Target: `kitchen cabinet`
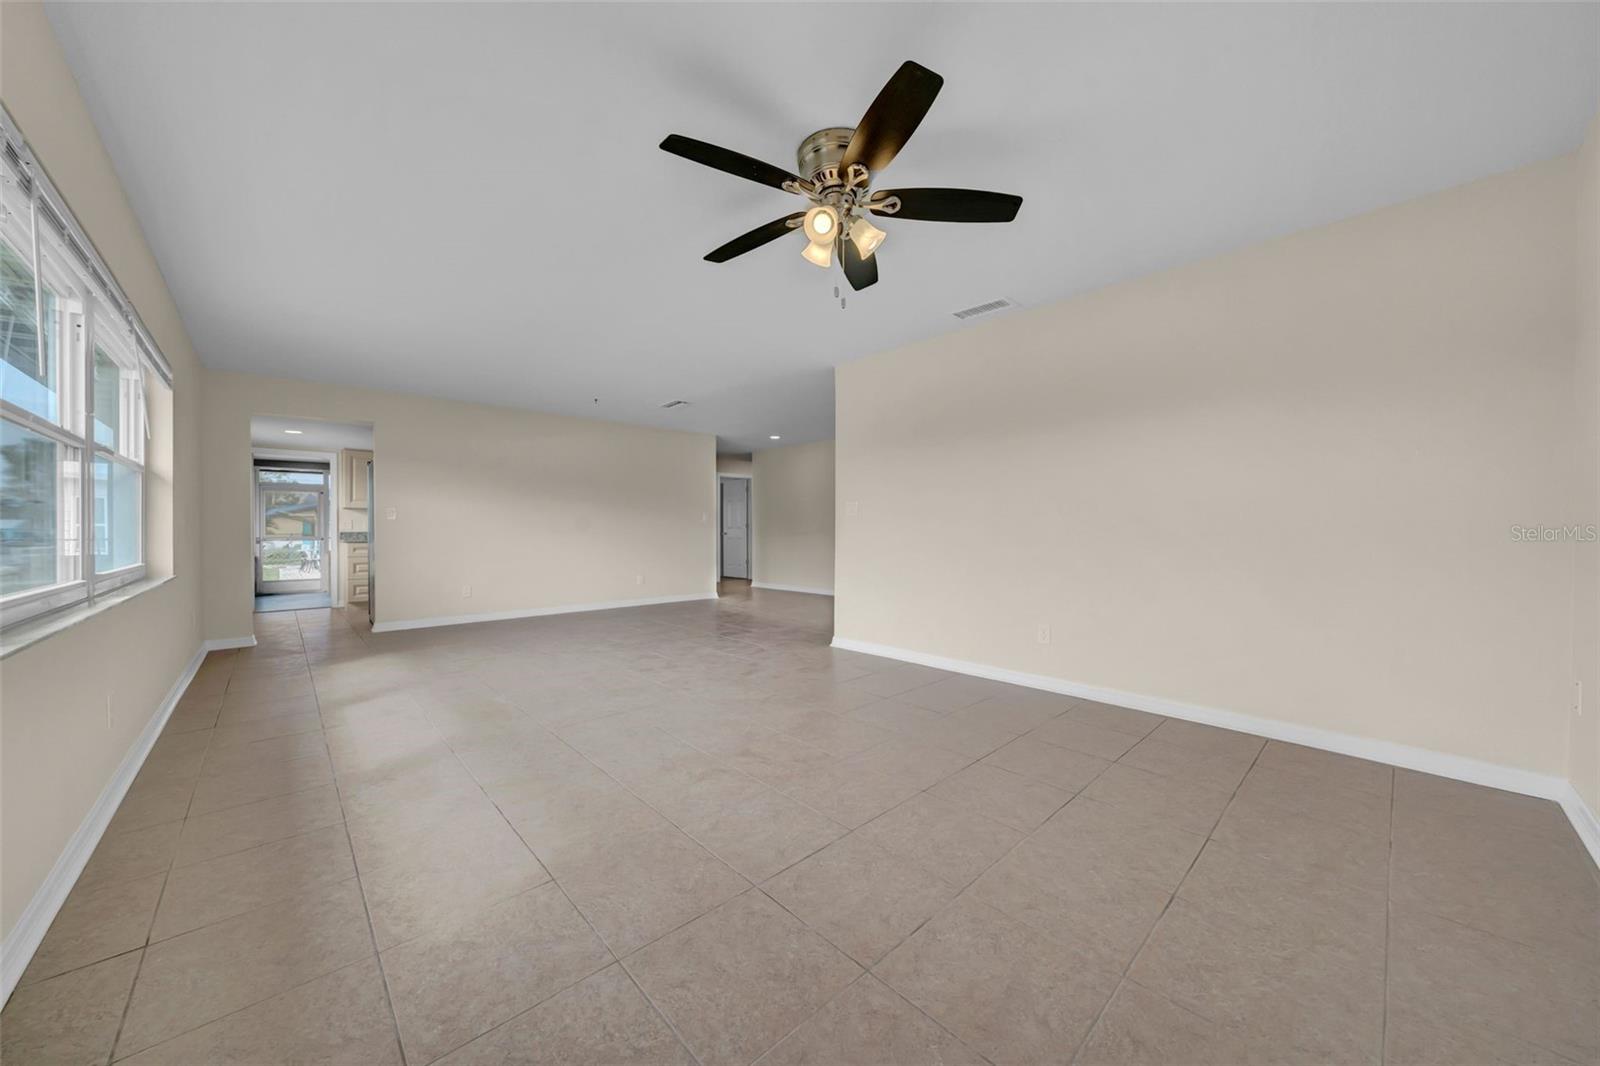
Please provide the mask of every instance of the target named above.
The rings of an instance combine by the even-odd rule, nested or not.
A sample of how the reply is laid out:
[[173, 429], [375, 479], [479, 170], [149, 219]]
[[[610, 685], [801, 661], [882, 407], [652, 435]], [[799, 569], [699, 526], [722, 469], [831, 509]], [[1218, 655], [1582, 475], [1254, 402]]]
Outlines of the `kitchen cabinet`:
[[349, 449], [341, 452], [340, 482], [341, 507], [364, 510], [368, 507], [366, 465], [373, 457], [373, 451]]
[[345, 543], [347, 601], [351, 603], [367, 602], [370, 567], [369, 545], [362, 543]]

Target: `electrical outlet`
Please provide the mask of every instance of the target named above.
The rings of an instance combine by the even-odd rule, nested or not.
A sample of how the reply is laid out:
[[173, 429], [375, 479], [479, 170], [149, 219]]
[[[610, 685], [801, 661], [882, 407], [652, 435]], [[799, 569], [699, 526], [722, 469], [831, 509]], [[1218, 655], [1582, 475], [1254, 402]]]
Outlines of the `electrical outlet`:
[[462, 587], [461, 594], [462, 598], [470, 598], [472, 595], [472, 587], [469, 585], [463, 585]]
[[642, 586], [644, 583], [644, 576], [640, 574], [636, 576], [636, 585]]
[[1051, 643], [1051, 632], [1049, 624], [1040, 624], [1036, 630], [1036, 640], [1038, 644], [1045, 645]]
[[845, 502], [845, 514], [848, 516], [857, 516], [859, 513], [859, 501], [850, 500]]
[[395, 520], [397, 517], [397, 509], [393, 507], [388, 507], [385, 512], [385, 516], [387, 520]]

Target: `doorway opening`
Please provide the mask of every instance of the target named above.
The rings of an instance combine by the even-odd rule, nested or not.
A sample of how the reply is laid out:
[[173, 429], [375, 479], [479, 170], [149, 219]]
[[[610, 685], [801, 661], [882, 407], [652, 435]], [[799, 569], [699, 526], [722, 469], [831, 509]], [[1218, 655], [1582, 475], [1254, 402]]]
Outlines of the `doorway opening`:
[[719, 593], [747, 588], [752, 575], [751, 550], [750, 492], [751, 480], [749, 476], [731, 475], [719, 475]]
[[255, 552], [255, 589], [258, 611], [331, 607], [328, 492], [331, 464], [320, 461], [258, 458], [254, 460]]
[[371, 617], [373, 428], [371, 424], [341, 423], [281, 416], [254, 416], [251, 420], [252, 579], [256, 613], [342, 607]]

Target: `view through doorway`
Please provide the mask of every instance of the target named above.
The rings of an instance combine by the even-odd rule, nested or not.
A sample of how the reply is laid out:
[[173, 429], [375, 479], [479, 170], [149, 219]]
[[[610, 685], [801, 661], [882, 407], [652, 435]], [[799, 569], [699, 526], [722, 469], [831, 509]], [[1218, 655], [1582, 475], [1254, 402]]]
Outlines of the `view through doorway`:
[[252, 579], [257, 613], [348, 606], [365, 611], [371, 606], [371, 480], [373, 428], [370, 424], [340, 423], [281, 416], [256, 416], [251, 419], [252, 461]]
[[[331, 466], [328, 462], [257, 458], [254, 465], [256, 534], [255, 587], [259, 608], [282, 609], [331, 605], [328, 495]], [[293, 600], [279, 600], [279, 596], [294, 596]]]

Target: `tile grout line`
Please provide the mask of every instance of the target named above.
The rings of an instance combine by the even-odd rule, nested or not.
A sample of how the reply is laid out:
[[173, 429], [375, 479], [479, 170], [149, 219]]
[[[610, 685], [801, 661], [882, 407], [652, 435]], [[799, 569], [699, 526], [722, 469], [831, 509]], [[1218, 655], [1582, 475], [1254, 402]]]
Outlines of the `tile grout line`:
[[366, 959], [359, 959], [339, 966], [334, 969], [299, 982], [263, 998], [225, 1012], [164, 1038], [159, 1042], [112, 1061], [113, 1065], [135, 1055], [152, 1051], [212, 1025], [248, 1011], [260, 1005], [286, 996], [324, 978], [362, 964]]
[[[628, 785], [612, 774], [588, 755], [542, 723], [535, 723], [548, 732], [560, 743], [582, 758], [597, 770], [613, 781], [629, 795], [681, 833], [737, 877], [746, 883], [747, 888], [733, 895], [728, 899], [736, 898], [752, 887], [756, 887], [756, 883], [722, 859], [666, 814], [658, 809], [631, 789]], [[627, 953], [628, 958], [665, 936], [669, 935], [714, 909], [723, 904], [720, 902], [713, 907], [667, 931]], [[537, 853], [530, 847], [529, 850], [537, 857]], [[624, 957], [619, 956], [619, 962]], [[523, 844], [527, 846], [525, 839]]]
[[[533, 723], [550, 735], [559, 743], [577, 755], [614, 782], [625, 792], [654, 813], [663, 819], [690, 840], [737, 876], [746, 882], [747, 887], [728, 899], [721, 901], [704, 911], [688, 919], [682, 923], [664, 932], [629, 952], [627, 958], [631, 958], [650, 946], [695, 922], [734, 899], [752, 890], [757, 891], [787, 913], [797, 921], [807, 930], [818, 936], [854, 964], [855, 960], [830, 940], [822, 933], [814, 928], [792, 912], [780, 902], [775, 899], [761, 888], [761, 883], [752, 880], [730, 864], [707, 845], [696, 837], [688, 830], [676, 822], [668, 815], [639, 795], [624, 782], [598, 763], [593, 758], [556, 732], [551, 726], [537, 721]], [[682, 1036], [677, 1027], [666, 1014], [655, 1002], [644, 989], [627, 965], [624, 958], [616, 955], [618, 963], [654, 1010], [659, 1014], [678, 1038], [685, 1048], [697, 1062], [701, 1062], [699, 1055]], [[691, 749], [717, 761], [720, 766], [722, 762], [721, 757], [705, 751], [697, 747], [692, 743], [674, 734], [669, 730], [652, 722], [646, 723], [649, 727], [657, 730], [667, 737], [685, 745]], [[734, 767], [725, 767], [733, 772], [738, 773], [760, 785], [788, 798], [808, 810], [812, 810], [804, 804], [790, 796], [786, 793]], [[854, 828], [846, 827], [846, 832], [840, 836], [821, 846], [783, 869], [787, 869], [842, 839], [854, 832]], [[564, 895], [568, 895], [569, 902], [573, 902], [563, 886], [560, 886], [556, 875], [546, 867], [546, 871], [550, 876], [552, 880], [557, 882], [562, 889]], [[597, 721], [629, 713], [628, 711], [622, 711], [615, 714], [603, 716], [589, 721]], [[574, 902], [574, 907], [587, 923], [588, 918]], [[538, 859], [537, 853], [523, 840], [524, 846]], [[601, 936], [601, 940], [615, 956], [615, 950]], [[496, 809], [504, 820], [505, 815], [496, 802], [495, 805]], [[816, 1012], [807, 1016], [799, 1023], [804, 1025], [804, 1021], [809, 1020]], [[819, 812], [814, 812], [831, 822], [834, 820]], [[477, 784], [476, 777], [468, 767], [467, 771]], [[866, 967], [860, 967], [863, 973], [870, 973], [870, 969]], [[772, 1049], [770, 1047], [763, 1050], [763, 1055]], [[806, 743], [796, 739], [796, 743]], [[522, 839], [520, 833], [518, 833], [519, 839]], [[777, 872], [771, 876], [778, 876]], [[494, 802], [491, 796], [489, 801]], [[481, 791], [483, 785], [479, 784]], [[599, 936], [598, 929], [595, 934]], [[515, 833], [515, 827], [511, 827]], [[542, 866], [543, 861], [539, 860]], [[778, 873], [784, 872], [781, 869]], [[511, 702], [508, 698], [507, 703]]]
[[[1075, 1065], [1104, 1016], [1106, 1009], [1124, 983], [1129, 982], [1129, 974], [1167, 914], [1186, 880], [1211, 842], [1216, 828], [1236, 800], [1244, 781], [1255, 767], [1265, 749], [1267, 741], [1263, 740], [1250, 764], [1230, 794], [1230, 799], [1212, 822], [1204, 841], [1173, 888], [1161, 912], [1150, 925], [1145, 934], [1125, 965], [1111, 994], [1101, 1006], [1074, 1050], [1071, 1062]], [[1179, 1002], [1177, 1005], [1215, 1024], [1216, 1020]]]
[[[332, 766], [331, 751], [328, 751], [332, 781], [340, 808], [341, 820], [355, 875], [357, 893], [361, 901], [374, 961], [377, 967], [392, 1028], [395, 1045], [403, 1065], [409, 1063], [393, 1003], [392, 993], [381, 953], [377, 947], [374, 925], [360, 873], [360, 864], [356, 856], [349, 828], [349, 822], [337, 773]], [[327, 723], [323, 715], [315, 677], [307, 653], [306, 666], [311, 678], [312, 695], [322, 727], [322, 734], [326, 751]], [[296, 628], [301, 637], [302, 651], [304, 653], [304, 634], [296, 612], [295, 618]], [[327, 975], [323, 973], [313, 980]]]
[[[108, 1062], [117, 1061], [117, 1050], [131, 1012], [132, 1003], [148, 950], [152, 945], [151, 937], [175, 866], [178, 848], [181, 844], [183, 827], [188, 823], [188, 810], [192, 805], [194, 791], [198, 789], [199, 775], [191, 787], [189, 801], [180, 824], [178, 844], [174, 846], [172, 857], [169, 859], [155, 907], [152, 911], [146, 930], [144, 942], [137, 948], [141, 953], [118, 1026], [108, 1053]], [[202, 750], [201, 765], [202, 771], [213, 740], [215, 725], [212, 729], [213, 736], [207, 736], [206, 747]], [[230, 660], [228, 681], [223, 687], [224, 696], [228, 685], [232, 682], [233, 665]], [[220, 716], [220, 701], [218, 712]]]
[[144, 942], [136, 949], [140, 952], [140, 957], [135, 969], [133, 980], [131, 981], [121, 1017], [111, 1043], [107, 1061], [112, 1062], [117, 1060], [117, 1049], [130, 1014], [133, 1000], [144, 963], [146, 954], [151, 945], [150, 937], [170, 880], [172, 867], [169, 861], [168, 869], [163, 876], [162, 886], [158, 896], [156, 906], [152, 911], [146, 930]]
[[[1385, 916], [1384, 1031], [1383, 1061], [1387, 1062], [1388, 987], [1392, 945], [1393, 899], [1394, 813], [1398, 804], [1398, 788], [1391, 795], [1390, 847]], [[1425, 904], [1412, 903], [1421, 912], [1436, 920], [1503, 942], [1535, 952], [1549, 951], [1549, 946], [1531, 943], [1437, 912]], [[1547, 1046], [1539, 1041], [1492, 1025], [1484, 1025], [1490, 1031], [1510, 1036], [1565, 1060], [1565, 1054]], [[1391, 775], [1397, 782], [1399, 769], [1391, 767]]]
[[676, 1024], [658, 1004], [623, 961], [619, 959], [616, 964], [632, 985], [678, 1041], [680, 1045], [698, 1066], [704, 1066], [704, 1062], [700, 1055], [683, 1035]]
[[[353, 966], [360, 965], [364, 960], [356, 960], [322, 974], [319, 974], [297, 983], [263, 998], [233, 1009], [176, 1033], [153, 1045], [148, 1048], [141, 1049], [131, 1054], [137, 1054], [163, 1045], [204, 1028], [215, 1023], [244, 1012], [262, 1003], [266, 1002], [279, 998], [304, 987], [331, 974], [340, 972]], [[232, 915], [214, 922], [208, 923], [204, 926], [198, 927], [193, 930], [188, 930], [183, 934], [177, 934], [173, 937], [166, 939], [170, 940], [187, 933], [196, 932], [201, 929], [210, 928], [232, 919], [241, 917], [254, 911], [262, 909], [262, 907], [258, 907], [238, 914]], [[341, 885], [346, 881], [355, 880], [354, 876], [336, 883]], [[236, 651], [236, 649], [229, 649], [230, 653]], [[130, 949], [131, 950], [143, 950], [142, 948]], [[294, 793], [285, 793], [279, 795], [288, 795]], [[223, 809], [236, 809], [236, 807], [231, 807]], [[142, 961], [141, 959], [140, 968], [142, 973]], [[158, 941], [155, 943], [162, 943], [166, 941]], [[206, 812], [206, 814], [214, 813], [216, 812]], [[229, 854], [240, 854], [238, 852]], [[284, 902], [281, 900], [273, 902]], [[330, 826], [322, 828], [332, 828]], [[119, 1029], [119, 1039], [120, 1037], [120, 1027]], [[269, 906], [273, 904], [262, 905]]]
[[[670, 738], [689, 747], [702, 755], [715, 761], [720, 767], [740, 776], [786, 799], [807, 811], [845, 830], [844, 834], [834, 840], [840, 839], [854, 830], [850, 827], [821, 811], [820, 811], [775, 785], [769, 783], [738, 767], [726, 764], [726, 757], [716, 753], [708, 751], [696, 745], [693, 741], [680, 736], [667, 727], [649, 723], [651, 727], [657, 729]], [[769, 730], [763, 726], [757, 726], [767, 731], [770, 736], [783, 738], [792, 742], [825, 754], [833, 759], [843, 758], [798, 738], [776, 731]], [[626, 789], [627, 786], [617, 779], [587, 755], [577, 749], [572, 748], [603, 772], [610, 776]], [[710, 846], [699, 840], [688, 830], [674, 822], [673, 824], [707, 850], [714, 854]], [[671, 820], [666, 814], [647, 802], [641, 797], [635, 796], [663, 817]], [[803, 857], [807, 858], [829, 845], [825, 844]], [[768, 877], [775, 876], [783, 871], [781, 869]], [[572, 745], [563, 739], [563, 743], [567, 743], [570, 748]], [[789, 869], [788, 865], [782, 869]], [[792, 862], [789, 866], [795, 865]], [[731, 865], [722, 860], [727, 865]], [[801, 859], [796, 861], [805, 861]]]
[[[1242, 787], [1244, 782], [1255, 768], [1267, 745], [1273, 742], [1268, 738], [1262, 738], [1264, 742], [1258, 750], [1249, 767], [1241, 778], [1238, 785], [1236, 785], [1228, 803], [1213, 824], [1207, 835], [1206, 844], [1202, 846], [1201, 851], [1197, 854], [1195, 859], [1190, 865], [1189, 869], [1180, 880], [1179, 884], [1173, 891], [1172, 896], [1168, 903], [1167, 908], [1164, 908], [1161, 916], [1159, 916], [1144, 939], [1141, 943], [1140, 947], [1124, 972], [1123, 978], [1119, 982], [1118, 987], [1119, 991], [1123, 984], [1131, 984], [1159, 996], [1170, 999], [1163, 993], [1150, 989], [1136, 981], [1126, 976], [1128, 970], [1131, 970], [1133, 964], [1148, 942], [1150, 935], [1153, 935], [1155, 927], [1165, 915], [1168, 908], [1170, 908], [1171, 902], [1177, 898], [1178, 892], [1182, 885], [1193, 868], [1198, 862], [1200, 856], [1212, 842], [1212, 835], [1217, 827], [1237, 800], [1239, 791]], [[1172, 1000], [1180, 1008], [1215, 1024], [1225, 1024], [1218, 1022], [1214, 1019], [1198, 1010], [1184, 1003]], [[1320, 823], [1334, 826], [1347, 828], [1345, 823], [1330, 821], [1315, 816], [1305, 815], [1309, 820], [1316, 821]], [[1391, 780], [1391, 786], [1390, 803], [1392, 812], [1394, 802]], [[1387, 935], [1387, 899], [1386, 901], [1386, 937]], [[1387, 956], [1385, 960], [1386, 973], [1387, 975]], [[1247, 736], [1255, 736], [1252, 734], [1239, 734]], [[1393, 768], [1389, 767], [1392, 776], [1393, 772]], [[1391, 838], [1392, 836], [1392, 821], [1391, 823]], [[1087, 1036], [1084, 1043], [1087, 1044]]]
[[[989, 863], [977, 874], [962, 885], [956, 888], [954, 895], [921, 921], [903, 937], [898, 940], [871, 963], [861, 967], [863, 971], [863, 976], [869, 975], [881, 983], [904, 1002], [908, 1004], [931, 1023], [948, 1034], [962, 1046], [987, 1061], [992, 1061], [981, 1053], [972, 1048], [919, 1005], [905, 996], [891, 985], [876, 974], [875, 969], [895, 951], [911, 939], [927, 925], [963, 897], [978, 880], [991, 869], [1006, 858], [1035, 835], [1049, 820], [1079, 797], [1105, 770], [1109, 768], [1110, 762], [1107, 762], [1107, 766], [1103, 767], [1087, 782], [1033, 829], [1022, 833], [1021, 837], [1009, 848], [1005, 852]], [[984, 754], [977, 757], [959, 769], [952, 772], [931, 785], [925, 787], [891, 807], [858, 826], [848, 829], [845, 835], [816, 850], [820, 851], [853, 835], [866, 826], [921, 796], [928, 795], [933, 795], [935, 799], [942, 803], [947, 803], [966, 813], [988, 820], [1011, 830], [1015, 828], [965, 806], [932, 793], [930, 789], [973, 766], [982, 763], [993, 751]], [[765, 882], [754, 886], [777, 905], [803, 924], [806, 928], [822, 938], [852, 961], [857, 961], [851, 955], [827, 936], [825, 932], [817, 929], [765, 890]], [[902, 855], [896, 852], [889, 852], [898, 858], [923, 870], [945, 885], [950, 883], [939, 877], [918, 861]], [[831, 997], [824, 1005], [805, 1017], [801, 1022], [782, 1039], [786, 1038], [812, 1018], [817, 1016], [826, 1006], [843, 993], [842, 989], [835, 997]], [[995, 767], [1011, 776], [1016, 776], [1019, 780], [1032, 781], [1038, 780], [1009, 770], [1003, 767]], [[809, 855], [772, 875], [775, 877], [811, 857]], [[1067, 710], [1044, 721], [1053, 721], [1062, 717], [1071, 710], [1070, 706]], [[763, 1054], [771, 1052], [770, 1046]], [[951, 753], [964, 755], [966, 753]], [[812, 856], [818, 852], [811, 852]], [[850, 982], [853, 986], [856, 981]], [[776, 1043], [771, 1047], [777, 1047]], [[857, 982], [862, 978], [858, 977]], [[1022, 736], [1028, 734], [1018, 734]]]
[[[614, 965], [625, 975], [697, 1064], [703, 1065], [697, 1053], [693, 1050], [672, 1021], [643, 988], [624, 964], [616, 950], [594, 926], [588, 915], [578, 906], [552, 869], [544, 861], [511, 822], [501, 807], [487, 791], [478, 777], [460, 757], [459, 753], [441, 731], [441, 740], [502, 821], [544, 871], [549, 879], [548, 883], [553, 884], [611, 957], [613, 961], [539, 1001], [481, 1033], [475, 1035], [461, 1045], [463, 1047], [526, 1014], [592, 976]], [[536, 725], [559, 743], [583, 758], [588, 759], [542, 723], [534, 721]], [[495, 698], [506, 698], [498, 692], [494, 692]], [[430, 718], [427, 708], [422, 708], [422, 713]], [[532, 891], [543, 886], [534, 886], [526, 891]], [[510, 706], [517, 707], [509, 700], [505, 700]], [[516, 708], [524, 713], [532, 713], [521, 708]], [[460, 1047], [443, 1053], [451, 1054]]]
[[[152, 945], [152, 935], [170, 882], [182, 836], [182, 831], [188, 821], [188, 811], [192, 806], [194, 793], [198, 788], [200, 777], [198, 774], [190, 790], [190, 796], [180, 825], [178, 841], [167, 864], [156, 904], [151, 913], [144, 940], [138, 949], [140, 954], [133, 979], [130, 983], [127, 999], [108, 1053], [108, 1063], [118, 1060], [117, 1051], [131, 1011], [132, 1005], [148, 950]], [[202, 772], [214, 738], [214, 724], [203, 750], [200, 763]], [[223, 688], [224, 697], [228, 683], [232, 683], [233, 665], [230, 661], [228, 681]]]
[[942, 1024], [930, 1016], [917, 1005], [880, 978], [869, 968], [862, 968], [862, 972], [825, 1002], [815, 1011], [809, 1014], [766, 1049], [752, 1061], [757, 1062], [770, 1053], [834, 1003], [841, 999], [851, 989], [868, 980], [874, 981], [956, 1042], [958, 1046], [979, 1057], [984, 1062], [994, 1066], [993, 1060], [972, 1048]]
[[[957, 900], [985, 873], [995, 865], [1002, 861], [1014, 851], [1034, 835], [1042, 826], [1079, 796], [1102, 774], [1106, 771], [1115, 760], [1106, 760], [1106, 765], [1100, 768], [1089, 781], [1085, 783], [1082, 787], [1074, 792], [1069, 798], [1056, 808], [1047, 817], [1031, 830], [1026, 831], [1016, 843], [1003, 854], [990, 863], [981, 871], [964, 885], [958, 888], [954, 896], [932, 914], [925, 918], [920, 922], [902, 938], [870, 964], [865, 966], [860, 966], [864, 974], [871, 974], [877, 981], [882, 979], [877, 977], [874, 968], [907, 941], [917, 934], [920, 930]], [[887, 810], [878, 814], [864, 822], [860, 826], [850, 827], [846, 826], [846, 832], [836, 839], [825, 844], [785, 867], [771, 876], [774, 877], [781, 875], [785, 871], [794, 867], [805, 861], [819, 852], [826, 849], [856, 833], [857, 831], [878, 818], [922, 795], [931, 794], [931, 789], [935, 787], [939, 784], [975, 765], [979, 764], [990, 755], [999, 748], [996, 748], [981, 755], [975, 757], [963, 752], [948, 752], [951, 754], [960, 756], [968, 759], [969, 761], [959, 768], [952, 771], [931, 784], [922, 788], [894, 805]], [[786, 906], [779, 900], [766, 891], [764, 887], [765, 881], [761, 882], [752, 882], [752, 886], [764, 896], [799, 922], [809, 931], [818, 936], [852, 962], [857, 962], [852, 955], [847, 951], [828, 937], [826, 933], [816, 928], [799, 915], [795, 913]], [[890, 989], [897, 996], [902, 1000], [910, 1005], [929, 1021], [943, 1031], [950, 1032], [944, 1026], [924, 1010], [920, 1006], [908, 999], [896, 990], [885, 982], [885, 987]], [[721, 758], [713, 753], [705, 752], [701, 749], [697, 748], [692, 742], [676, 735], [668, 728], [649, 723], [654, 727], [673, 739], [677, 740], [712, 758], [718, 759], [720, 764]], [[949, 800], [945, 800], [935, 794], [935, 798], [942, 802], [949, 803], [957, 808], [980, 817], [989, 817], [972, 810], [964, 805]], [[1037, 779], [1007, 769], [1003, 767], [994, 767], [1003, 771], [1009, 776], [1013, 776], [1024, 781], [1032, 781]], [[797, 803], [801, 802], [775, 786], [766, 783], [757, 778], [751, 778], [756, 782], [774, 790]], [[824, 1005], [808, 1015], [797, 1024], [796, 1029], [810, 1019], [818, 1014], [827, 1006], [826, 1002]], [[1044, 721], [1052, 721], [1057, 720], [1063, 717], [1073, 709], [1070, 705], [1068, 708]], [[602, 767], [591, 759], [584, 753], [578, 750], [578, 754], [589, 760], [595, 766], [608, 776], [612, 776]], [[892, 733], [896, 736], [903, 740], [913, 740], [915, 739], [892, 729], [887, 731]], [[927, 870], [921, 863], [902, 856], [897, 856], [908, 862], [910, 862], [922, 869]], [[967, 1047], [967, 1044], [954, 1034], [949, 1033], [962, 1047]], [[650, 806], [653, 811], [657, 809], [641, 798], [636, 795], [634, 796], [647, 806]], [[990, 818], [989, 820], [994, 821], [998, 824], [1011, 829], [1016, 828]], [[1027, 734], [1019, 734], [1009, 738], [1006, 743], [1016, 739]], [[877, 702], [883, 702], [894, 697], [882, 697]], [[618, 779], [618, 784], [626, 790], [627, 786]], [[797, 743], [805, 744], [805, 742], [796, 738], [791, 738]], [[688, 831], [678, 827], [687, 835], [695, 839]], [[657, 813], [663, 817], [667, 817], [664, 813], [657, 810]], [[677, 932], [675, 928], [662, 936], [670, 935], [670, 932]], [[849, 718], [848, 713], [837, 717], [845, 718]], [[927, 687], [925, 686], [916, 686], [912, 689], [906, 691], [914, 691], [918, 687]], [[934, 684], [939, 683], [937, 680], [926, 684]], [[744, 773], [735, 768], [729, 767], [737, 772]], [[979, 1054], [987, 1060], [987, 1058], [974, 1050], [974, 1054]], [[771, 1046], [762, 1053], [770, 1052]], [[936, 880], [944, 880], [934, 875]], [[983, 699], [976, 702], [982, 704]], [[564, 743], [567, 743], [564, 738], [557, 738], [562, 739]], [[939, 749], [945, 751], [949, 751], [949, 749]], [[832, 1002], [832, 998], [837, 998], [833, 997], [827, 1002]], [[786, 736], [788, 734], [776, 734]], [[786, 1038], [790, 1034], [784, 1034]], [[770, 877], [765, 880], [771, 881]], [[573, 746], [568, 742], [569, 747]], [[697, 839], [695, 843], [700, 843]], [[1071, 699], [1075, 700], [1075, 698], [1068, 697]], [[931, 746], [938, 747], [936, 744]], [[686, 921], [685, 925], [690, 924]], [[1063, 749], [1066, 750], [1074, 750], [1072, 749]], [[839, 758], [837, 755], [833, 757]], [[690, 919], [692, 921], [698, 919]], [[1005, 746], [1002, 743], [1001, 747]], [[828, 817], [824, 814], [823, 817]], [[707, 848], [708, 852], [711, 849]], [[682, 928], [682, 925], [677, 928]], [[861, 964], [857, 963], [858, 967]], [[853, 980], [852, 984], [856, 983]], [[773, 1047], [777, 1046], [774, 1043]], [[973, 1050], [969, 1047], [968, 1050]], [[976, 703], [972, 706], [978, 705]], [[745, 776], [752, 776], [747, 774]], [[949, 882], [942, 882], [947, 884]], [[613, 780], [616, 780], [613, 776]], [[631, 790], [628, 790], [632, 794]]]
[[870, 964], [862, 965], [849, 952], [765, 890], [762, 885], [754, 885], [754, 890], [760, 893], [800, 923], [807, 930], [820, 938], [861, 970], [855, 978], [817, 1008], [800, 1019], [795, 1026], [757, 1056], [758, 1059], [770, 1052], [795, 1032], [821, 1013], [850, 988], [869, 977], [881, 984], [924, 1018], [955, 1040], [957, 1044], [988, 1062], [993, 1061], [972, 1048], [926, 1011], [876, 974], [873, 969], [958, 898], [962, 889], [948, 901]]
[[[1026, 832], [1009, 848], [1005, 852], [989, 863], [976, 875], [959, 888], [954, 896], [936, 911], [921, 922], [903, 938], [892, 948], [884, 953], [867, 971], [882, 982], [882, 978], [878, 978], [875, 970], [877, 965], [879, 965], [894, 952], [919, 933], [922, 929], [936, 918], [947, 910], [968, 893], [973, 885], [997, 865], [1002, 862], [1028, 841], [1032, 839], [1047, 823], [1068, 806], [1082, 796], [1085, 791], [1110, 767], [1112, 761], [1107, 761], [1107, 765], [1101, 768], [1079, 789], [1075, 791], [1069, 799], [1031, 830]], [[927, 1018], [942, 1029], [946, 1028], [941, 1023], [919, 1005], [908, 998], [901, 993], [886, 981], [883, 981], [884, 985], [906, 1002], [910, 1004]], [[976, 812], [962, 805], [935, 795], [935, 798], [942, 802], [949, 803], [969, 813], [978, 814], [979, 817], [987, 817]], [[1041, 726], [1046, 722], [1055, 721], [1061, 719], [1073, 708], [1069, 706], [1066, 710], [1040, 723]], [[1011, 771], [1003, 767], [995, 767], [1023, 780], [1037, 780], [1024, 775]], [[930, 794], [930, 790], [935, 786], [928, 786], [917, 793], [918, 796]], [[964, 1047], [969, 1046], [953, 1033], [950, 1034]], [[987, 754], [967, 766], [977, 765], [983, 758], [987, 758]], [[993, 909], [991, 905], [980, 899], [975, 901], [983, 905], [991, 907]], [[991, 1061], [980, 1052], [974, 1050], [974, 1054], [977, 1054], [982, 1057], [987, 1061]], [[1087, 754], [1077, 752], [1073, 749], [1062, 749], [1072, 751], [1078, 754]], [[1009, 915], [1004, 915], [1003, 912], [996, 911], [996, 913], [1000, 913], [1005, 917], [1009, 918]], [[991, 818], [990, 821], [997, 821], [997, 824], [1006, 825]], [[1023, 924], [1025, 928], [1030, 928], [1024, 923], [1017, 924]], [[1075, 701], [1076, 697], [1067, 697]], [[1030, 734], [1026, 733], [1019, 736], [1025, 736]], [[910, 797], [906, 802], [915, 797]], [[1005, 826], [1008, 828], [1015, 828], [1010, 826]], [[1042, 743], [1049, 743], [1044, 741], [1041, 740]], [[1085, 1040], [1087, 1037], [1087, 1032], [1086, 1030]], [[1015, 922], [1016, 919], [1009, 919]], [[967, 767], [962, 768], [964, 771]], [[963, 771], [955, 771], [958, 773]]]
[[[168, 873], [186, 870], [246, 854], [334, 828], [335, 822], [291, 833], [234, 850], [225, 852], [179, 866], [176, 861], [178, 854], [176, 848]], [[264, 902], [240, 911], [231, 913], [158, 939], [147, 939], [146, 947], [162, 943], [245, 916], [293, 898], [292, 894]], [[259, 803], [263, 803], [295, 796], [325, 788], [336, 788], [331, 779], [328, 784], [312, 786], [271, 795], [242, 804], [236, 804], [191, 816], [181, 820], [184, 826], [194, 818], [205, 818], [215, 814], [238, 810]], [[342, 878], [329, 885], [341, 884], [356, 877], [353, 872], [350, 877]], [[343, 825], [344, 820], [342, 808], [339, 824]], [[182, 842], [182, 835], [180, 831], [180, 847]], [[260, 741], [252, 741], [243, 746]], [[352, 854], [352, 870], [354, 865]]]

